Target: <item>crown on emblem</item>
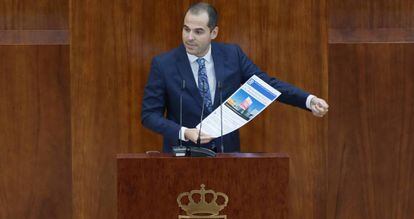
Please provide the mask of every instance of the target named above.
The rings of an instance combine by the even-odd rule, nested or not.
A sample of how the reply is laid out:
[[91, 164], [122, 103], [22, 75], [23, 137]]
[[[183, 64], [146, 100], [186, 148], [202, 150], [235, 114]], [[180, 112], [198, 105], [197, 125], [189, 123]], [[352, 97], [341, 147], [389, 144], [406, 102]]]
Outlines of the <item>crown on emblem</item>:
[[[209, 215], [214, 216], [218, 215], [220, 211], [226, 207], [228, 202], [228, 196], [225, 194], [220, 192], [216, 192], [212, 190], [205, 190], [205, 186], [203, 183], [200, 190], [193, 190], [189, 192], [185, 192], [180, 194], [177, 198], [177, 202], [179, 206], [185, 211], [187, 215], [191, 216], [202, 215]], [[217, 199], [220, 197], [224, 198], [224, 203], [220, 205], [217, 203]], [[211, 193], [212, 197], [210, 201], [206, 201], [206, 195]], [[181, 199], [186, 198], [184, 197], [188, 198], [188, 204], [183, 204]], [[200, 196], [199, 201], [194, 201], [194, 195]]]

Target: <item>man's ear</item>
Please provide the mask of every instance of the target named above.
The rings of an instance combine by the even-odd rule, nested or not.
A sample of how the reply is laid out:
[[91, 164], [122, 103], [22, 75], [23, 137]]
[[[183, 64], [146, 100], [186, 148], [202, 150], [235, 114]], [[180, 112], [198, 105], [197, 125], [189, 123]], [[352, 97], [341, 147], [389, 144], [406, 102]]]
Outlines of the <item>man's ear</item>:
[[211, 38], [212, 40], [216, 38], [218, 34], [219, 29], [217, 25], [211, 32]]

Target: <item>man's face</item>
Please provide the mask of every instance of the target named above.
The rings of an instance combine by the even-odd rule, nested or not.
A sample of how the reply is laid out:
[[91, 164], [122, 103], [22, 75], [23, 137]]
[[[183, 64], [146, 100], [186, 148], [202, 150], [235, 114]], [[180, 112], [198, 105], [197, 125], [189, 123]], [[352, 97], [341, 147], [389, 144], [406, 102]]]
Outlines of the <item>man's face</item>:
[[215, 39], [218, 33], [218, 27], [216, 27], [211, 31], [207, 25], [209, 20], [207, 12], [202, 12], [197, 15], [190, 13], [192, 12], [187, 12], [187, 13], [184, 19], [184, 23], [182, 32], [182, 36], [183, 42], [187, 52], [198, 57], [204, 56], [208, 51], [211, 40]]

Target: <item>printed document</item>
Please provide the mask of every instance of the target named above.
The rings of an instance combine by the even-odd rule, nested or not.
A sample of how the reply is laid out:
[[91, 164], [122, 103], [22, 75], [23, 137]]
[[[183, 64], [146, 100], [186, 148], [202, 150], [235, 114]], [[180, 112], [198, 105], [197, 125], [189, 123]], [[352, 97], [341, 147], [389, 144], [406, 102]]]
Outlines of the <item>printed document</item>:
[[279, 97], [281, 93], [262, 80], [254, 75], [225, 101], [222, 105], [217, 108], [199, 124], [196, 126], [199, 130], [202, 123], [202, 132], [216, 138], [220, 136], [222, 131], [223, 136], [238, 129], [253, 119], [275, 100]]

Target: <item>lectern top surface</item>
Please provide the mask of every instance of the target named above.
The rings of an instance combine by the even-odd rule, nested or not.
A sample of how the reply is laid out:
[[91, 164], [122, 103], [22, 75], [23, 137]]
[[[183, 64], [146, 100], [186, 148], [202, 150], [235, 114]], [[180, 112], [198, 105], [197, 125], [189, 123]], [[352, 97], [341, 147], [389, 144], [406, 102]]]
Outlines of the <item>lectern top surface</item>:
[[[288, 154], [284, 153], [218, 153], [216, 157], [212, 158], [208, 158], [182, 157], [176, 157], [176, 159], [211, 159], [230, 158], [270, 158], [274, 157], [283, 158], [289, 158]], [[140, 158], [175, 158], [172, 154], [168, 153], [162, 153], [154, 151], [150, 151], [152, 152], [142, 153], [118, 154], [117, 155], [117, 159], [121, 159]]]

